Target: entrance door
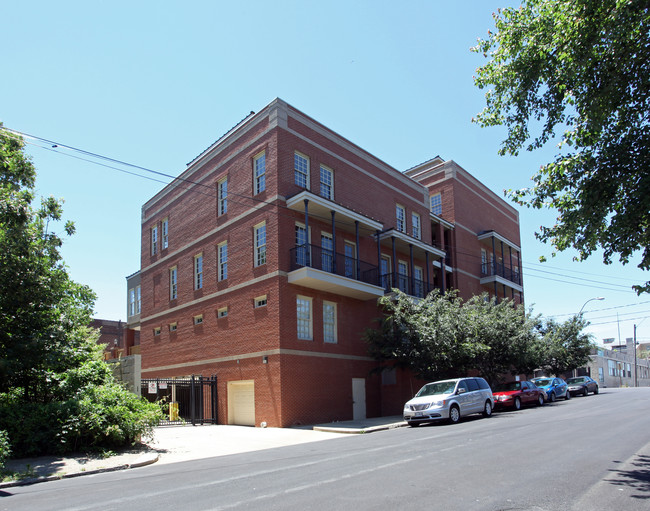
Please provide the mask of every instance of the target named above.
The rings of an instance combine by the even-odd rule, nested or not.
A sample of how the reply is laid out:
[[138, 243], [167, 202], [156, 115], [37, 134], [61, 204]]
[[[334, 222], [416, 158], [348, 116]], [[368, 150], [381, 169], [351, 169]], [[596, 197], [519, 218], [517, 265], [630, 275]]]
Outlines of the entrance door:
[[366, 418], [366, 407], [365, 384], [365, 378], [352, 378], [353, 408], [353, 420], [360, 420]]
[[236, 425], [255, 426], [255, 410], [254, 387], [254, 381], [240, 381], [228, 382], [228, 423]]

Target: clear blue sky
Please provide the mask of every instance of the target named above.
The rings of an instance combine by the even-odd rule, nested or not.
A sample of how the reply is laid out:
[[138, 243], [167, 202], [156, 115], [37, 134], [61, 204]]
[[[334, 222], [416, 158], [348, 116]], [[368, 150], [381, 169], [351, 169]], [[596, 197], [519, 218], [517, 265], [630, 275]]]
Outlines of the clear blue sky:
[[[473, 1], [374, 1], [122, 2], [105, 2], [3, 2], [0, 22], [3, 44], [2, 75], [0, 82], [0, 120], [9, 128], [176, 176], [193, 158], [245, 116], [278, 96], [401, 171], [437, 155], [454, 160], [496, 192], [528, 186], [534, 170], [554, 155], [554, 147], [508, 159], [495, 154], [505, 133], [501, 128], [481, 129], [470, 121], [483, 107], [483, 92], [474, 87], [472, 76], [484, 59], [468, 50], [493, 27], [492, 12], [513, 2]], [[74, 280], [90, 285], [98, 295], [96, 317], [126, 319], [126, 276], [139, 269], [141, 205], [164, 184], [73, 158], [66, 149], [31, 143], [27, 148], [38, 170], [38, 193], [65, 199], [65, 218], [75, 221], [78, 233], [67, 241], [62, 252]], [[584, 263], [572, 263], [573, 253], [563, 254], [542, 265], [537, 260], [552, 250], [534, 239], [535, 228], [554, 221], [553, 213], [520, 209], [525, 300], [539, 314], [565, 319], [592, 297], [606, 297], [585, 306], [595, 339], [631, 337], [636, 322], [640, 340], [650, 340], [650, 295], [638, 297], [628, 286], [649, 278], [633, 264], [604, 266], [599, 255]]]

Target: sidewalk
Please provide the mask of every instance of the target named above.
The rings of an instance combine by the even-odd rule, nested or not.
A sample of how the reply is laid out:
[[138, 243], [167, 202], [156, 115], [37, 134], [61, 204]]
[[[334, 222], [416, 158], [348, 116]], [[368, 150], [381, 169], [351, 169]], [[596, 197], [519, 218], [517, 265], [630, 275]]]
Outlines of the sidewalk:
[[261, 450], [337, 438], [344, 434], [362, 434], [389, 429], [406, 425], [401, 416], [395, 416], [289, 428], [260, 428], [241, 426], [211, 425], [197, 426], [168, 426], [155, 428], [154, 439], [146, 440], [140, 448], [129, 449], [109, 457], [79, 455], [66, 457], [57, 457], [51, 456], [11, 460], [6, 463], [5, 469], [21, 473], [30, 472], [32, 477], [18, 481], [0, 483], [0, 488], [58, 479], [145, 466], [154, 463], [171, 463]]

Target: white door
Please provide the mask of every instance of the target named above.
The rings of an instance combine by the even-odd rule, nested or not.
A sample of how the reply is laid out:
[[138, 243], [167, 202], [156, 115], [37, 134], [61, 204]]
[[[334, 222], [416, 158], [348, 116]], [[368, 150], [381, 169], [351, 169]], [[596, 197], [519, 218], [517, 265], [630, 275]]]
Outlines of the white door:
[[365, 378], [353, 378], [352, 381], [353, 405], [353, 420], [360, 420], [366, 418]]
[[228, 382], [228, 423], [235, 425], [255, 426], [255, 409], [254, 386], [254, 381], [250, 380], [248, 381], [240, 381]]

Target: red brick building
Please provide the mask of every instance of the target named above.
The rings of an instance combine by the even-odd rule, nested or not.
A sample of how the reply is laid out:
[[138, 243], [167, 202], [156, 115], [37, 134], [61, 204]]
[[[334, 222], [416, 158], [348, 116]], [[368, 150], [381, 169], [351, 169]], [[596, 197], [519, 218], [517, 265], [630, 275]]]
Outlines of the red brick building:
[[402, 371], [375, 373], [376, 364], [368, 355], [362, 335], [378, 316], [377, 299], [395, 287], [420, 298], [434, 288], [456, 287], [464, 298], [484, 291], [522, 301], [518, 213], [455, 163], [436, 158], [402, 173], [277, 98], [257, 114], [251, 114], [187, 165], [187, 170], [142, 207], [142, 266], [138, 275], [136, 306], [127, 324], [139, 329], [143, 378], [217, 374], [219, 383], [219, 415], [221, 423], [285, 426], [401, 413], [403, 404], [421, 384]]

